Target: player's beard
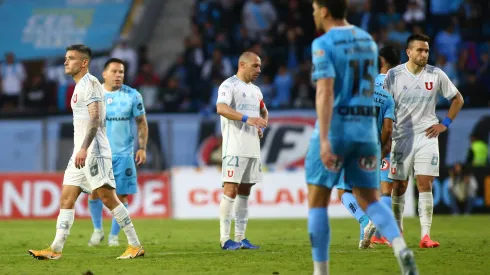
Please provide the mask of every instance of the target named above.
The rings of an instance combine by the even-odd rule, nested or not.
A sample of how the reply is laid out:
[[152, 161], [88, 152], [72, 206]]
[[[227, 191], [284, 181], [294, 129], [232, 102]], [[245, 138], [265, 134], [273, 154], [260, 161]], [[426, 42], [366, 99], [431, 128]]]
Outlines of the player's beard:
[[427, 60], [421, 60], [423, 59], [419, 60], [417, 62], [413, 62], [418, 66], [423, 67], [427, 64]]

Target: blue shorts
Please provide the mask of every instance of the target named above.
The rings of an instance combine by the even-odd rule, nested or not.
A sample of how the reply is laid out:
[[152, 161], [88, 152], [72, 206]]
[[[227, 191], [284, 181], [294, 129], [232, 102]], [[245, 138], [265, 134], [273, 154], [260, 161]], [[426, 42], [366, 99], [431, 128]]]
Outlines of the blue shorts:
[[390, 157], [388, 153], [388, 156], [383, 159], [381, 163], [380, 170], [380, 180], [381, 182], [385, 182], [392, 183], [392, 179], [391, 179], [388, 177], [390, 169]]
[[348, 191], [352, 191], [352, 186], [346, 182], [345, 178], [345, 174], [344, 169], [342, 169], [340, 177], [340, 180], [336, 187], [336, 188]]
[[116, 185], [116, 193], [119, 195], [124, 195], [133, 194], [137, 193], [137, 173], [134, 158], [131, 154], [127, 156], [113, 156], [112, 161], [113, 168]]
[[[348, 182], [350, 186], [362, 188], [374, 188], [378, 189], [380, 184], [379, 179], [380, 147], [377, 142], [358, 142], [338, 140], [331, 140], [331, 145], [333, 153], [341, 158], [339, 161], [331, 167], [325, 167], [320, 158], [320, 142], [319, 137], [315, 136], [310, 139], [310, 143], [305, 162], [306, 182], [310, 184], [323, 186], [331, 189], [335, 186], [339, 186], [340, 182]], [[343, 180], [344, 176], [343, 171], [345, 174], [345, 181]], [[346, 183], [342, 183], [344, 188]]]

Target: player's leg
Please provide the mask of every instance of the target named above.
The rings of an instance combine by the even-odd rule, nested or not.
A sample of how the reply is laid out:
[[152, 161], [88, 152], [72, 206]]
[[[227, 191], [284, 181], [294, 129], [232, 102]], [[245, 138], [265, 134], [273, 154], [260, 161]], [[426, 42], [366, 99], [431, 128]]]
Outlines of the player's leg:
[[409, 136], [405, 138], [392, 141], [392, 147], [390, 157], [389, 179], [393, 180], [392, 189], [392, 207], [393, 213], [400, 229], [403, 233], [403, 216], [405, 201], [405, 194], [408, 184], [408, 179], [413, 170], [414, 150], [414, 136]]
[[353, 153], [348, 161], [346, 160], [345, 166], [346, 180], [352, 184], [354, 193], [357, 198], [360, 205], [368, 215], [376, 226], [387, 239], [391, 243], [402, 270], [402, 274], [417, 274], [413, 252], [408, 249], [395, 220], [391, 209], [379, 200], [379, 172], [378, 168], [380, 151], [377, 143], [356, 143], [353, 147]]
[[[320, 159], [320, 145], [318, 139], [312, 138], [308, 150], [305, 161], [305, 165], [306, 181], [308, 185], [308, 205], [309, 209], [308, 216], [308, 229], [312, 250], [312, 258], [314, 265], [314, 275], [319, 275], [328, 274], [329, 266], [328, 267], [329, 257], [330, 235], [330, 230], [328, 214], [328, 206], [332, 188], [336, 185], [340, 178], [341, 162], [336, 162], [334, 167], [330, 167], [331, 171], [327, 170]], [[334, 144], [331, 149], [335, 149]]]
[[104, 233], [102, 225], [103, 218], [102, 216], [103, 204], [96, 192], [92, 192], [88, 197], [88, 204], [89, 210], [94, 228], [94, 230], [88, 243], [89, 246], [96, 246], [100, 244], [104, 238]]
[[261, 181], [262, 180], [261, 167], [260, 160], [256, 158], [248, 158], [248, 163], [244, 171], [242, 179], [242, 183], [238, 185], [238, 193], [234, 203], [235, 227], [235, 241], [240, 243], [242, 249], [260, 249], [260, 246], [253, 245], [247, 238], [245, 234], [248, 222], [248, 198], [249, 198], [252, 186]]
[[[390, 209], [392, 206], [392, 197], [391, 197], [393, 186], [392, 184], [393, 182], [388, 176], [390, 166], [389, 165], [389, 158], [384, 158], [380, 167], [380, 180], [381, 180], [380, 184], [381, 198], [380, 197], [381, 202], [388, 206]], [[382, 236], [378, 229], [375, 236], [372, 239], [372, 243], [379, 244], [389, 244], [385, 237]]]
[[359, 222], [360, 226], [360, 242], [359, 246], [361, 249], [361, 244], [364, 237], [364, 229], [369, 225], [369, 219], [362, 209], [360, 207], [355, 197], [352, 193], [352, 189], [350, 185], [346, 184], [343, 175], [344, 174], [342, 171], [340, 178], [341, 179], [338, 185], [337, 184], [338, 195], [341, 199], [341, 201], [344, 206], [355, 219]]
[[418, 210], [419, 214], [421, 229], [421, 235], [420, 248], [428, 248], [439, 247], [439, 243], [430, 239], [430, 231], [432, 223], [432, 218], [434, 205], [433, 203], [432, 184], [436, 176], [439, 176], [439, 160], [438, 139], [436, 138], [430, 139], [426, 137], [425, 133], [417, 136], [417, 143], [419, 147], [415, 155], [414, 166], [415, 175], [417, 182], [417, 186], [419, 194]]
[[220, 204], [220, 247], [224, 250], [236, 250], [241, 248], [241, 244], [230, 239], [230, 234], [233, 208], [238, 192], [238, 186], [242, 179], [244, 168], [246, 167], [247, 163], [246, 159], [242, 157], [231, 156], [227, 156], [223, 158], [222, 167], [223, 195]]
[[61, 258], [61, 254], [65, 243], [70, 232], [70, 230], [74, 222], [75, 212], [74, 207], [77, 199], [82, 191], [83, 190], [88, 191], [88, 185], [82, 171], [75, 168], [72, 159], [71, 159], [65, 172], [63, 182], [60, 203], [60, 211], [57, 219], [56, 228], [56, 235], [51, 245], [47, 248], [43, 250], [29, 250], [30, 255], [37, 259], [57, 259]]
[[138, 238], [128, 210], [121, 202], [116, 195], [114, 177], [112, 169], [112, 162], [110, 158], [98, 157], [94, 157], [88, 161], [89, 165], [84, 168], [84, 171], [94, 192], [97, 192], [104, 205], [112, 212], [113, 216], [126, 235], [128, 242], [128, 247], [126, 250], [118, 259], [130, 259], [143, 256], [145, 252]]
[[[114, 174], [116, 185], [116, 193], [119, 199], [127, 209], [128, 207], [128, 195], [137, 193], [137, 177], [136, 166], [134, 160], [132, 156], [122, 156], [120, 157], [113, 157], [113, 164]], [[108, 246], [119, 246], [118, 235], [120, 231], [120, 227], [116, 219], [114, 218], [112, 219], [111, 230], [108, 240]]]

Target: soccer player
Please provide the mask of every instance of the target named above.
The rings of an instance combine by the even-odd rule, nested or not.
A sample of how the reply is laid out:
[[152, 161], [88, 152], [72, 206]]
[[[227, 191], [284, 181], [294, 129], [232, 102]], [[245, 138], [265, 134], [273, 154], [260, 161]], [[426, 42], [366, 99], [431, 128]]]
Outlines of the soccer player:
[[[137, 193], [137, 178], [135, 160], [137, 165], [145, 164], [146, 160], [146, 148], [148, 136], [148, 129], [144, 106], [142, 98], [138, 91], [128, 86], [123, 85], [123, 81], [125, 72], [125, 66], [122, 60], [116, 58], [112, 58], [105, 62], [103, 74], [104, 82], [103, 86], [105, 95], [106, 109], [107, 134], [112, 153], [112, 162], [116, 185], [116, 194], [125, 207], [128, 208], [128, 195]], [[94, 227], [94, 231], [89, 241], [89, 246], [94, 246], [99, 245], [104, 238], [104, 232], [102, 228], [102, 202], [96, 193], [89, 194], [89, 209]], [[111, 232], [108, 239], [108, 246], [119, 246], [118, 235], [120, 230], [120, 226], [114, 218], [112, 221]], [[137, 126], [139, 148], [134, 156], [133, 150], [134, 138], [131, 129], [135, 119]]]
[[316, 108], [318, 119], [310, 141], [309, 149], [305, 160], [306, 178], [308, 185], [308, 202], [309, 206], [308, 227], [312, 249], [315, 275], [328, 274], [330, 232], [328, 214], [328, 205], [332, 188], [339, 183], [341, 169], [345, 170], [346, 182], [352, 185], [354, 194], [362, 208], [381, 232], [391, 243], [403, 274], [418, 274], [413, 253], [406, 245], [390, 209], [378, 200], [380, 149], [376, 125], [376, 112], [373, 99], [374, 85], [378, 61], [377, 47], [371, 36], [360, 28], [350, 25], [346, 20], [347, 0], [313, 0], [313, 16], [317, 29], [326, 33], [312, 41], [312, 56], [313, 66], [312, 79], [316, 84]]
[[[392, 46], [386, 46], [379, 50], [380, 73], [375, 80], [375, 90], [374, 97], [377, 114], [377, 119], [378, 133], [380, 133], [381, 153], [380, 179], [381, 201], [391, 208], [392, 204], [391, 198], [392, 186], [392, 180], [388, 178], [389, 168], [389, 153], [391, 149], [391, 135], [393, 131], [393, 123], [395, 119], [394, 109], [395, 105], [393, 98], [383, 87], [385, 76], [389, 69], [390, 69], [400, 64], [400, 57], [399, 50]], [[376, 231], [376, 235], [372, 237], [371, 242], [377, 244], [389, 244], [385, 237], [382, 237], [378, 230]]]
[[[223, 138], [222, 159], [222, 178], [224, 190], [220, 205], [220, 247], [225, 250], [250, 249], [258, 249], [259, 247], [252, 244], [245, 236], [245, 232], [248, 221], [248, 200], [252, 186], [262, 180], [260, 157], [260, 144], [259, 139], [263, 134], [263, 130], [267, 125], [268, 113], [263, 100], [263, 96], [259, 88], [253, 84], [261, 71], [261, 59], [255, 54], [251, 52], [245, 52], [239, 57], [238, 72], [226, 80], [218, 87], [217, 112], [221, 117], [221, 129]], [[230, 233], [232, 210], [235, 217], [235, 240], [230, 240]]]
[[[381, 145], [381, 163], [380, 168], [381, 190], [381, 201], [391, 208], [392, 202], [391, 203], [392, 180], [388, 178], [389, 166], [389, 158], [388, 154], [391, 149], [391, 134], [393, 130], [394, 112], [394, 102], [393, 98], [388, 92], [383, 89], [383, 85], [386, 72], [400, 63], [400, 57], [399, 52], [394, 46], [386, 46], [379, 51], [380, 73], [375, 79], [374, 98], [377, 116], [377, 128]], [[352, 187], [343, 180], [345, 176], [341, 176], [341, 182], [337, 186], [342, 203], [361, 225], [359, 248], [372, 248], [371, 243], [380, 244], [389, 244], [386, 238], [382, 237], [373, 224], [364, 212], [359, 206], [356, 199], [352, 193]], [[376, 231], [377, 236], [372, 235]]]
[[30, 255], [37, 259], [61, 259], [62, 251], [74, 221], [75, 214], [74, 205], [81, 192], [97, 192], [104, 205], [112, 211], [114, 217], [125, 233], [127, 237], [129, 245], [126, 251], [117, 259], [130, 259], [143, 256], [145, 252], [140, 243], [127, 209], [116, 196], [115, 189], [114, 175], [112, 170], [111, 149], [106, 135], [104, 94], [102, 86], [98, 80], [88, 72], [88, 68], [92, 53], [91, 48], [80, 44], [67, 47], [64, 65], [66, 74], [71, 75], [76, 83], [75, 89], [71, 101], [71, 106], [73, 111], [74, 135], [74, 151], [65, 171], [60, 202], [60, 210], [56, 225], [56, 233], [53, 243], [47, 248], [43, 250], [29, 250]]
[[[395, 112], [396, 120], [392, 137], [390, 177], [393, 181], [392, 201], [394, 214], [398, 222], [399, 227], [403, 232], [403, 224], [404, 196], [408, 183], [409, 176], [414, 175], [416, 179], [419, 196], [418, 208], [421, 227], [421, 235], [420, 248], [427, 248], [438, 247], [439, 243], [430, 239], [430, 230], [432, 222], [433, 206], [432, 183], [435, 177], [439, 176], [439, 160], [438, 135], [446, 130], [462, 108], [464, 101], [457, 89], [442, 70], [427, 64], [429, 53], [429, 37], [422, 34], [413, 34], [407, 40], [407, 49], [408, 61], [388, 71], [385, 79], [384, 88], [393, 96], [395, 103]], [[435, 111], [438, 92], [447, 99], [452, 101], [448, 114], [440, 124]]]

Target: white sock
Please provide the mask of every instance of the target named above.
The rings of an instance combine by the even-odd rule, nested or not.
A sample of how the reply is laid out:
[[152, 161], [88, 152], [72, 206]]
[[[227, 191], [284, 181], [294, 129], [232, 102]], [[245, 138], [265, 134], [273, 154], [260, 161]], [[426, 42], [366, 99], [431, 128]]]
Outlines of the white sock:
[[394, 216], [401, 231], [403, 231], [403, 217], [405, 201], [405, 194], [404, 194], [400, 196], [393, 196], [392, 194], [392, 208]]
[[422, 238], [426, 235], [430, 235], [430, 230], [432, 222], [433, 210], [434, 206], [433, 205], [433, 197], [432, 192], [422, 192], [420, 193], [419, 194], [419, 198], [418, 209], [420, 221], [421, 229], [421, 238]]
[[116, 208], [112, 210], [113, 215], [115, 219], [126, 235], [128, 242], [129, 245], [137, 247], [141, 245], [140, 243], [133, 224], [129, 215], [129, 212], [123, 204], [121, 202]]
[[249, 196], [239, 195], [238, 195], [234, 203], [235, 226], [235, 242], [239, 242], [246, 238], [245, 237], [245, 233], [248, 221], [248, 200]]
[[402, 236], [394, 238], [392, 242], [391, 243], [392, 247], [394, 251], [395, 256], [398, 257], [400, 252], [401, 251], [407, 247], [407, 246]]
[[329, 271], [328, 261], [323, 261], [325, 262], [314, 262], [314, 271], [313, 275], [328, 275]]
[[232, 217], [232, 208], [234, 204], [235, 199], [233, 199], [225, 195], [223, 195], [220, 204], [220, 241], [222, 245], [225, 242], [230, 239], [230, 232]]
[[75, 210], [73, 209], [60, 209], [60, 211], [57, 219], [56, 230], [56, 234], [53, 242], [51, 246], [51, 249], [56, 252], [61, 252], [63, 248], [67, 238], [70, 233], [70, 230], [74, 222]]

